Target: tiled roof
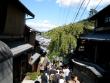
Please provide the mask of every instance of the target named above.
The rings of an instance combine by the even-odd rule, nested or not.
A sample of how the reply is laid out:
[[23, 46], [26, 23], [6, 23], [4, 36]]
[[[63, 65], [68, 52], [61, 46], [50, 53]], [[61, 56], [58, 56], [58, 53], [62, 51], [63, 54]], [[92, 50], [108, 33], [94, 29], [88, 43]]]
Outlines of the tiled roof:
[[36, 53], [34, 55], [30, 57], [29, 65], [30, 63], [32, 66], [33, 62], [34, 64], [35, 62], [40, 56], [40, 54]]
[[34, 47], [32, 45], [27, 43], [28, 44], [24, 44], [14, 47], [15, 48], [11, 48], [11, 50], [14, 56], [26, 51]]

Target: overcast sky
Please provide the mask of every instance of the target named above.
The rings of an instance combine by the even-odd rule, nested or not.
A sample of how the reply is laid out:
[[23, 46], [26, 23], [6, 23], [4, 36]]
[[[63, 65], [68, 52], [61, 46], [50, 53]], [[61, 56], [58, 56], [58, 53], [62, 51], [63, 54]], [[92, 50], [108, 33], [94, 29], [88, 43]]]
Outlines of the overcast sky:
[[[20, 0], [35, 16], [35, 18], [33, 19], [28, 20], [27, 19], [26, 24], [29, 26], [39, 31], [47, 31], [52, 29], [57, 26], [71, 23], [76, 22], [83, 19], [88, 17], [89, 11], [91, 8], [95, 8], [99, 11], [105, 7], [110, 3], [110, 0], [90, 0], [90, 3], [89, 0], [85, 0], [78, 15], [76, 19], [75, 18], [75, 17], [81, 4], [83, 0]], [[87, 7], [83, 15], [82, 14], [82, 13], [84, 10], [86, 6], [87, 6]], [[89, 4], [87, 3], [89, 2]], [[100, 1], [100, 5], [99, 3]], [[97, 6], [98, 4], [98, 8]], [[88, 7], [87, 5], [88, 4]], [[75, 22], [74, 20], [75, 19]]]

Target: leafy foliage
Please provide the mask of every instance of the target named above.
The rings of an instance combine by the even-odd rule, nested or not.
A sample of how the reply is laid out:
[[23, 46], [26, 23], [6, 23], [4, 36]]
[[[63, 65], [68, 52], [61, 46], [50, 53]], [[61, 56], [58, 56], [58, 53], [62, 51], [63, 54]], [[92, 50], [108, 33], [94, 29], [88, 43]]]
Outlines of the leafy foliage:
[[25, 75], [28, 76], [29, 76], [29, 80], [35, 80], [40, 74], [40, 72], [29, 72]]
[[51, 42], [48, 48], [50, 51], [50, 53], [49, 53], [52, 59], [52, 56], [57, 56], [64, 55], [62, 56], [68, 55], [71, 51], [72, 50], [76, 48], [77, 44], [76, 41], [77, 43], [77, 38], [82, 34], [86, 33], [86, 34], [92, 31], [93, 22], [89, 22], [86, 20], [82, 20], [82, 21], [75, 23], [71, 23], [67, 25], [61, 26], [58, 27], [52, 30], [45, 33], [45, 35], [49, 37], [50, 39], [51, 37]]
[[90, 9], [89, 13], [89, 17], [90, 17], [96, 14], [97, 12], [97, 10], [92, 8], [93, 9]]

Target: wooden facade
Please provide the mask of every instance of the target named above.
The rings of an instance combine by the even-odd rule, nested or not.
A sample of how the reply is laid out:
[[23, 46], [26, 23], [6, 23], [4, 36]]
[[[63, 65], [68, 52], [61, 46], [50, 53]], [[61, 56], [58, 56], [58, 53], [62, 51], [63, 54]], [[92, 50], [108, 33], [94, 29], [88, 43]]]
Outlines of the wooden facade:
[[40, 50], [39, 45], [40, 47], [39, 42], [36, 41], [36, 37], [37, 31], [31, 28], [26, 25], [25, 28], [25, 32], [24, 33], [25, 37], [25, 41], [26, 41], [32, 45], [33, 45], [33, 50], [31, 56], [29, 54], [28, 58], [29, 56], [28, 61], [30, 64], [32, 72], [37, 72], [38, 65], [40, 58], [40, 54], [42, 54], [38, 51]]
[[35, 16], [21, 3], [21, 2], [16, 0], [15, 2], [15, 0], [13, 1], [14, 0], [7, 1], [7, 3], [4, 1], [6, 0], [2, 1], [2, 3], [0, 3], [1, 5], [0, 4], [1, 8], [0, 6], [1, 10], [0, 14], [1, 12], [0, 16], [1, 14], [0, 29], [1, 33], [0, 34], [12, 36], [23, 36], [23, 34], [25, 26], [25, 15], [27, 14], [33, 17]]
[[87, 83], [97, 83], [110, 82], [110, 60], [109, 56], [110, 52], [110, 16], [109, 18], [110, 14], [110, 5], [109, 5], [97, 13], [93, 16], [88, 19], [90, 20], [94, 20], [95, 22], [95, 28], [93, 33], [90, 33], [85, 35], [79, 36], [81, 37], [78, 39], [76, 51], [75, 49], [73, 57], [74, 61], [73, 59], [74, 66], [73, 71], [80, 77], [82, 82]]
[[23, 12], [19, 9], [18, 9], [13, 5], [9, 4], [7, 8], [7, 14], [5, 26], [4, 30], [4, 34], [14, 36], [12, 35], [17, 36], [23, 36], [24, 29], [25, 25], [25, 13]]
[[[33, 37], [31, 35], [30, 30], [27, 30], [27, 34], [26, 35], [25, 28], [25, 16], [26, 14], [32, 16], [30, 17], [34, 18], [34, 14], [29, 11], [19, 0], [9, 0], [11, 1], [2, 0], [0, 4], [0, 15], [1, 19], [0, 22], [0, 40], [4, 42], [9, 46], [11, 51], [13, 55], [12, 62], [13, 60], [12, 68], [13, 66], [13, 72], [12, 70], [13, 74], [13, 79], [11, 79], [11, 83], [13, 82], [14, 83], [21, 83], [21, 82], [28, 71], [31, 71], [32, 69], [28, 62], [30, 57], [31, 56], [32, 56], [34, 50], [34, 46], [32, 45], [35, 45], [31, 43], [33, 41], [33, 42], [35, 41]], [[30, 41], [29, 40], [32, 40], [30, 43]], [[32, 37], [33, 39], [30, 38]], [[27, 38], [29, 39], [28, 41]], [[2, 72], [1, 70], [0, 72]]]
[[109, 8], [110, 10], [110, 5], [109, 5], [97, 13], [93, 16], [88, 19], [90, 20], [94, 20], [95, 22], [95, 31], [97, 31], [102, 32], [100, 31], [105, 32], [106, 32], [110, 31], [110, 27], [109, 29], [110, 25], [110, 13]]

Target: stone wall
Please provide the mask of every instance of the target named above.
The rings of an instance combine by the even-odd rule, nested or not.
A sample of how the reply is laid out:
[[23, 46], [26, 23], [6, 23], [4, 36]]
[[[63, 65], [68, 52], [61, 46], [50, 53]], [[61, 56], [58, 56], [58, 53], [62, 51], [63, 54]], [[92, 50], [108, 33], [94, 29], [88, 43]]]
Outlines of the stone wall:
[[13, 83], [13, 62], [12, 58], [11, 58], [7, 60], [2, 62], [1, 64], [0, 62], [0, 83]]

